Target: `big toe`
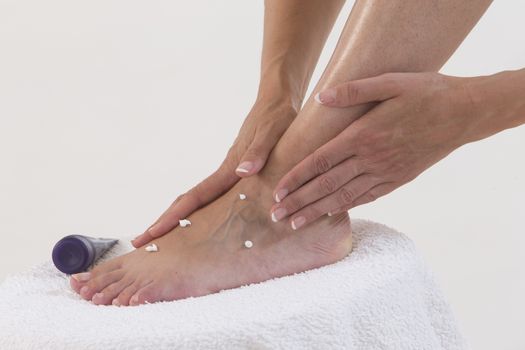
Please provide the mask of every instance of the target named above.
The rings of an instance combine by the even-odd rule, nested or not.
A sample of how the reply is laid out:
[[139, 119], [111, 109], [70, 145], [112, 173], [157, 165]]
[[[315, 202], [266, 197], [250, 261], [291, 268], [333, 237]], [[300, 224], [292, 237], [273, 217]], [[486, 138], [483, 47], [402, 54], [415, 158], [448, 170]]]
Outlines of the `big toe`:
[[119, 281], [124, 277], [125, 273], [124, 269], [117, 269], [119, 270], [114, 270], [107, 273], [102, 273], [96, 276], [91, 279], [84, 285], [80, 288], [79, 293], [84, 300], [92, 300], [93, 296], [101, 291], [110, 285]]

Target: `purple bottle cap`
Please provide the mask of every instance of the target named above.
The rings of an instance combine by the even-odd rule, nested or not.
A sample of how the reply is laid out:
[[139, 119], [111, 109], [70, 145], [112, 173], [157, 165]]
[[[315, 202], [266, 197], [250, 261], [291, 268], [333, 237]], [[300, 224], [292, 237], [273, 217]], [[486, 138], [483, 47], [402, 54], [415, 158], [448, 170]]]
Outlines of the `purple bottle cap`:
[[54, 246], [52, 253], [52, 259], [56, 267], [61, 271], [68, 274], [72, 274], [81, 272], [87, 270], [93, 262], [95, 257], [95, 253], [88, 240], [86, 243], [85, 238], [78, 235], [72, 235], [63, 238]]

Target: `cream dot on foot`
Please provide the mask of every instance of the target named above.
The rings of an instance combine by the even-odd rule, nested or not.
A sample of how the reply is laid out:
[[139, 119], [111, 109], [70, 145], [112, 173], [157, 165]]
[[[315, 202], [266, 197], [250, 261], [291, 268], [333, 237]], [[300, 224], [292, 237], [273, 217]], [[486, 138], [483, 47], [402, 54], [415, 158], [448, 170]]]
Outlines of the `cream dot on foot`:
[[158, 251], [158, 247], [155, 243], [151, 244], [146, 247], [145, 248], [146, 251], [151, 252], [156, 252]]
[[248, 197], [244, 194], [243, 193], [239, 194], [239, 196], [240, 200], [244, 200]]
[[179, 220], [179, 225], [182, 227], [190, 226], [191, 225], [191, 221], [187, 219], [182, 219], [184, 220]]
[[244, 244], [246, 248], [250, 248], [253, 247], [253, 242], [249, 240], [248, 240], [244, 242]]

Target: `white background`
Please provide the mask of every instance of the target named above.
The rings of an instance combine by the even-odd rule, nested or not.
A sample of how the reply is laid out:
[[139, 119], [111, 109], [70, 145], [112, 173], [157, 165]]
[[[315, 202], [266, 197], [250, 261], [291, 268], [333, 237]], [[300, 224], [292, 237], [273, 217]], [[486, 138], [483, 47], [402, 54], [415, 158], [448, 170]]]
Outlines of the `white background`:
[[[2, 246], [0, 253], [0, 278], [48, 258], [57, 239], [71, 233], [125, 237], [140, 233], [180, 193], [211, 172], [224, 156], [256, 94], [262, 33], [263, 1], [145, 1], [0, 0], [0, 231]], [[525, 126], [462, 148], [405, 187], [377, 202], [353, 211], [352, 215], [379, 221], [408, 234], [414, 240], [437, 276], [454, 309], [463, 329], [475, 349], [525, 349], [525, 275], [524, 232]], [[450, 75], [481, 75], [525, 66], [523, 1], [498, 1], [492, 7], [443, 70]], [[313, 80], [318, 78], [329, 57], [352, 3], [347, 3], [324, 52]]]

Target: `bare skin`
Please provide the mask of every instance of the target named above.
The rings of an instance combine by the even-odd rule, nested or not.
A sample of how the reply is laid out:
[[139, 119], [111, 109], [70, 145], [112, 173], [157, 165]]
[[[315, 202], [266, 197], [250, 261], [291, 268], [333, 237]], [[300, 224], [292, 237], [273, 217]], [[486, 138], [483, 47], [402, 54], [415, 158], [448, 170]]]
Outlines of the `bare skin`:
[[[348, 213], [344, 212], [331, 217], [325, 216], [298, 233], [292, 230], [302, 224], [298, 221], [275, 223], [271, 222], [268, 213], [272, 204], [272, 190], [280, 177], [317, 148], [334, 137], [367, 110], [367, 106], [344, 109], [327, 109], [310, 99], [272, 151], [266, 166], [259, 175], [242, 179], [229, 191], [207, 206], [194, 212], [189, 218], [193, 223], [191, 227], [174, 229], [166, 235], [153, 241], [161, 251], [149, 254], [143, 250], [137, 250], [97, 266], [89, 275], [81, 274], [71, 278], [71, 285], [84, 298], [98, 304], [131, 305], [203, 295], [222, 290], [286, 275], [335, 262], [346, 256], [351, 251], [351, 231]], [[462, 7], [455, 1], [443, 1], [438, 12], [433, 1], [401, 0], [381, 3], [358, 3], [352, 12], [333, 56], [316, 90], [350, 79], [379, 74], [393, 70], [426, 70], [439, 68], [456, 48], [484, 10], [480, 4]], [[254, 247], [249, 249], [242, 246], [247, 239], [253, 241]], [[239, 201], [238, 193], [246, 193], [248, 201]], [[410, 25], [391, 26], [393, 20], [402, 23], [411, 22]], [[437, 37], [444, 42], [434, 43]], [[433, 12], [438, 18], [431, 19]], [[447, 12], [446, 22], [442, 17]]]

